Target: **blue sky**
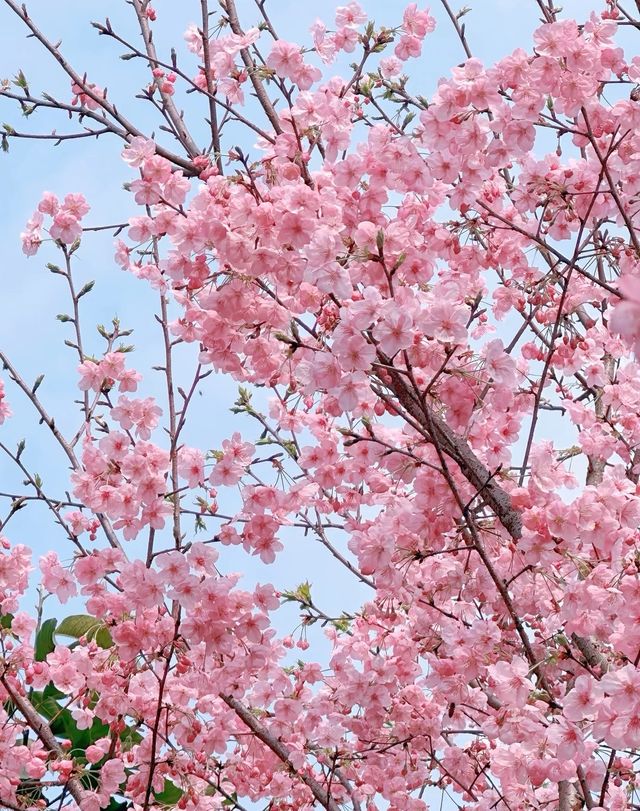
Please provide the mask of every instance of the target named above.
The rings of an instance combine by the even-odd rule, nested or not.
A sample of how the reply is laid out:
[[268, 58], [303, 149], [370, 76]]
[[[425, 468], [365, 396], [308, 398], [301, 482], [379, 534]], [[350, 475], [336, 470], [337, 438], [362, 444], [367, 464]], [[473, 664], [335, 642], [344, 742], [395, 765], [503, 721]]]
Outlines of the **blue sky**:
[[[45, 247], [36, 258], [26, 259], [20, 251], [19, 234], [45, 188], [61, 196], [70, 191], [83, 192], [93, 207], [86, 223], [93, 225], [121, 222], [136, 211], [121, 184], [132, 177], [120, 158], [121, 144], [109, 134], [96, 141], [82, 140], [55, 146], [45, 141], [12, 141], [9, 155], [0, 155], [0, 185], [5, 189], [2, 216], [2, 296], [0, 300], [0, 344], [28, 380], [47, 374], [39, 392], [60, 425], [75, 429], [78, 423], [69, 395], [76, 378], [74, 353], [62, 345], [71, 330], [54, 316], [68, 310], [64, 281], [45, 270], [45, 262], [58, 260], [53, 250]], [[143, 65], [118, 59], [123, 49], [95, 32], [88, 23], [108, 14], [115, 29], [136, 39], [129, 5], [119, 1], [33, 0], [28, 4], [30, 14], [52, 41], [60, 40], [67, 59], [92, 81], [109, 88], [110, 98], [148, 134], [158, 123], [146, 102], [134, 99], [132, 89], [146, 83]], [[102, 342], [92, 326], [118, 316], [124, 326], [136, 329], [131, 340], [138, 347], [131, 363], [145, 374], [143, 394], [161, 392], [162, 377], [150, 368], [159, 362], [159, 332], [153, 319], [158, 297], [144, 284], [114, 266], [111, 234], [87, 236], [74, 262], [79, 283], [95, 278], [96, 290], [82, 301], [89, 351], [99, 351]], [[290, 531], [281, 564], [263, 571], [233, 551], [225, 550], [223, 565], [231, 569], [244, 569], [283, 588], [294, 586], [314, 571], [319, 602], [330, 611], [340, 611], [346, 598], [353, 607], [362, 596], [349, 577], [338, 573], [324, 550]], [[463, 18], [473, 54], [489, 64], [519, 46], [529, 48], [539, 11], [534, 0], [469, 0], [473, 10]], [[44, 90], [66, 101], [71, 97], [68, 79], [34, 39], [26, 39], [24, 27], [7, 6], [0, 4], [0, 78], [11, 77], [21, 67], [35, 92]], [[26, 436], [29, 469], [39, 472], [52, 495], [63, 493], [66, 461], [43, 427], [37, 427], [28, 403], [8, 386], [15, 417], [0, 429], [1, 439], [11, 445]], [[204, 396], [197, 399], [186, 442], [213, 449], [241, 423], [227, 411], [237, 389], [234, 382], [212, 376], [203, 387]], [[414, 92], [429, 96], [441, 76], [465, 57], [439, 2], [431, 3], [439, 28], [426, 39], [422, 58], [411, 65]], [[162, 56], [175, 44], [183, 64], [195, 73], [195, 58], [183, 48], [182, 34], [189, 23], [196, 21], [200, 3], [157, 0], [156, 44]], [[333, 0], [306, 2], [271, 0], [267, 7], [282, 38], [306, 44], [308, 26], [318, 16], [331, 23], [336, 4]], [[23, 510], [6, 528], [12, 542], [25, 542], [38, 554], [55, 546], [64, 560], [70, 549], [43, 509]], [[16, 108], [0, 99], [0, 119], [26, 131], [45, 132], [57, 127], [62, 133], [68, 125], [63, 116], [42, 112], [22, 121]], [[378, 23], [392, 25], [400, 20], [404, 3], [371, 0], [362, 5]], [[19, 478], [4, 457], [0, 459], [0, 491], [19, 487]], [[564, 0], [564, 12], [582, 17], [602, 4], [588, 0]], [[241, 0], [238, 9], [245, 29], [257, 20], [252, 2]], [[199, 121], [206, 112], [191, 96], [184, 100], [191, 120]], [[193, 351], [182, 354], [185, 380], [192, 368]]]

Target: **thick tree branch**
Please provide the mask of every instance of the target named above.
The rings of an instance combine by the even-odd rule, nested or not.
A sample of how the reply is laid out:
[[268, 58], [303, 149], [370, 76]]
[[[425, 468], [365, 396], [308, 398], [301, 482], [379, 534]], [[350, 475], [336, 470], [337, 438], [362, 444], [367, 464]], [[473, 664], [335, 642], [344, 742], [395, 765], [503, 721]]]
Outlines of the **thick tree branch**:
[[[29, 701], [10, 685], [6, 675], [1, 675], [0, 680], [11, 700], [22, 714], [28, 725], [39, 738], [50, 753], [64, 760], [68, 755], [62, 748], [49, 726], [44, 721]], [[67, 790], [80, 806], [85, 798], [85, 791], [79, 778], [71, 776], [66, 782]]]
[[421, 402], [409, 388], [402, 375], [397, 370], [389, 370], [390, 388], [411, 417], [422, 427], [433, 443], [438, 445], [449, 458], [456, 462], [465, 477], [494, 512], [500, 522], [514, 540], [518, 540], [522, 533], [522, 521], [520, 513], [512, 506], [510, 496], [496, 481], [495, 474], [491, 473], [480, 461], [464, 439], [456, 435], [426, 402]]
[[340, 811], [338, 804], [314, 777], [296, 769], [290, 759], [290, 753], [286, 746], [263, 726], [248, 708], [235, 698], [229, 695], [222, 695], [221, 697], [229, 707], [233, 709], [241, 720], [250, 728], [254, 735], [266, 745], [277, 756], [293, 775], [299, 778], [310, 790], [317, 801], [328, 811]]

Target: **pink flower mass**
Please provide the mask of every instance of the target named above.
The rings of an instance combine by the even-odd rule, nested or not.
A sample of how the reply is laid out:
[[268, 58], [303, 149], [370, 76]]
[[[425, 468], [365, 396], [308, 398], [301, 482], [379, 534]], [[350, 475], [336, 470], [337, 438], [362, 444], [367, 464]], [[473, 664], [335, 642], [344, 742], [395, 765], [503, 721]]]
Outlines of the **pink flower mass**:
[[[432, 7], [387, 5], [384, 25], [355, 1], [312, 23], [307, 39], [294, 42], [284, 3], [225, 0], [175, 5], [172, 16], [197, 15], [176, 32], [162, 3], [124, 2], [132, 30], [116, 15], [93, 29], [139, 69], [104, 91], [79, 70], [20, 4], [6, 0], [0, 7], [55, 59], [73, 99], [38, 89], [21, 71], [0, 84], [0, 103], [25, 115], [20, 127], [3, 124], [2, 146], [9, 154], [20, 137], [60, 143], [60, 150], [114, 144], [119, 217], [101, 225], [91, 194], [43, 192], [21, 235], [23, 255], [45, 259], [64, 343], [33, 354], [43, 374], [22, 373], [0, 334], [0, 451], [10, 473], [0, 484], [0, 809], [244, 811], [374, 811], [638, 809], [640, 724], [640, 58], [633, 53], [640, 12], [613, 0], [574, 21], [552, 3], [522, 0], [517, 12], [540, 18], [532, 37], [490, 65], [473, 55], [473, 15], [435, 0]], [[464, 52], [439, 80], [429, 75], [444, 24]], [[113, 234], [113, 261], [94, 284], [87, 275], [95, 232]], [[99, 288], [118, 291], [125, 318], [150, 320], [141, 330], [107, 313], [96, 328], [85, 323], [104, 308]], [[61, 114], [67, 127], [36, 133], [33, 120]], [[36, 532], [24, 515], [50, 517], [50, 532]], [[129, 298], [136, 288], [153, 299], [153, 312]], [[15, 312], [8, 312], [11, 333], [27, 341]], [[20, 439], [27, 415], [34, 417], [33, 432]]]

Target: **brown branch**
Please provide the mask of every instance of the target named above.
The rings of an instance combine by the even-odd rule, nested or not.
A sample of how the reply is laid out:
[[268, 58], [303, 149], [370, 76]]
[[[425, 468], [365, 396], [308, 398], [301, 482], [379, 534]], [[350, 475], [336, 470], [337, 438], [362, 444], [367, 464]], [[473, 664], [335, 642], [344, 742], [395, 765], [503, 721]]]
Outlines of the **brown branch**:
[[[48, 725], [42, 719], [30, 702], [11, 687], [4, 673], [0, 679], [11, 700], [23, 715], [29, 726], [42, 742], [49, 752], [59, 758], [65, 759], [67, 755], [63, 749]], [[66, 788], [81, 807], [85, 796], [85, 791], [79, 778], [70, 776], [66, 782]]]
[[[522, 644], [523, 649], [532, 671], [536, 673], [541, 687], [547, 692], [550, 702], [554, 703], [552, 691], [545, 675], [542, 671], [533, 651], [526, 629], [516, 610], [505, 582], [496, 570], [487, 553], [479, 533], [476, 527], [475, 522], [461, 496], [455, 481], [448, 467], [444, 452], [436, 439], [433, 444], [441, 465], [441, 471], [454, 498], [468, 529], [472, 546], [476, 551], [490, 576], [512, 620]], [[433, 414], [427, 410], [425, 414], [430, 434], [434, 438], [437, 434], [433, 424]]]
[[[35, 37], [54, 58], [73, 82], [81, 88], [83, 94], [89, 97], [120, 125], [130, 139], [135, 136], [143, 136], [142, 132], [117, 110], [115, 106], [105, 98], [104, 94], [96, 93], [87, 83], [85, 78], [78, 74], [62, 54], [59, 47], [51, 42], [38, 28], [30, 17], [25, 5], [20, 6], [13, 0], [3, 0], [11, 9], [25, 24]], [[157, 152], [164, 157], [187, 171], [192, 175], [198, 173], [192, 162], [170, 152], [157, 145]]]
[[279, 37], [274, 26], [271, 21], [267, 13], [265, 8], [265, 4], [266, 0], [253, 0], [258, 8], [266, 26], [269, 32], [275, 41], [279, 39]]
[[[274, 142], [273, 137], [240, 113], [236, 108], [222, 100], [215, 94], [211, 94], [206, 90], [197, 85], [190, 77], [175, 64], [168, 64], [160, 59], [153, 60], [155, 66], [171, 70], [188, 84], [193, 91], [205, 95], [237, 120], [270, 143]], [[149, 61], [149, 57], [115, 32], [99, 22], [92, 22], [93, 27], [97, 29], [101, 35], [108, 36], [112, 38], [129, 49], [134, 56]], [[76, 111], [76, 107], [71, 109]]]
[[[169, 325], [167, 300], [165, 294], [161, 292], [161, 316], [157, 319], [161, 325], [165, 358], [164, 370], [169, 419], [171, 485], [174, 492], [178, 491], [178, 439], [174, 381], [173, 376], [173, 357]], [[176, 550], [181, 548], [182, 536], [180, 524], [180, 499], [177, 494], [172, 497], [173, 513], [173, 535]], [[159, 261], [159, 255], [156, 242], [154, 239], [154, 255]]]
[[11, 378], [25, 394], [32, 403], [40, 416], [42, 422], [48, 427], [69, 460], [73, 469], [79, 469], [81, 465], [73, 450], [57, 427], [54, 420], [48, 413], [39, 399], [37, 395], [21, 376], [4, 353], [0, 350], [0, 362], [9, 373]]
[[251, 711], [235, 698], [229, 695], [220, 695], [224, 702], [235, 711], [238, 716], [251, 730], [255, 737], [262, 741], [282, 762], [294, 776], [298, 777], [310, 790], [317, 802], [328, 811], [340, 811], [339, 805], [313, 776], [297, 770], [291, 761], [289, 751], [285, 745], [262, 725]]
[[160, 719], [162, 711], [164, 694], [166, 683], [171, 667], [171, 659], [173, 655], [178, 634], [178, 626], [179, 622], [177, 619], [174, 637], [169, 650], [166, 656], [165, 667], [159, 682], [158, 691], [158, 697], [155, 716], [153, 726], [151, 730], [151, 750], [149, 768], [149, 772], [143, 806], [143, 811], [148, 811], [153, 785], [153, 780], [155, 771], [157, 764], [157, 750], [159, 733]]
[[543, 16], [542, 17], [541, 22], [546, 23], [553, 23], [555, 20], [555, 10], [549, 7], [544, 4], [543, 0], [536, 0], [537, 5], [540, 9]]
[[220, 132], [217, 115], [215, 92], [211, 72], [211, 65], [209, 35], [209, 15], [208, 0], [201, 0], [201, 12], [202, 28], [201, 32], [203, 47], [203, 57], [205, 78], [207, 89], [213, 150], [214, 152], [214, 158], [220, 175], [224, 174], [222, 161], [221, 150]]
[[630, 134], [631, 130], [623, 134], [616, 143], [613, 135], [612, 142], [604, 156], [598, 146], [597, 141], [593, 133], [586, 108], [582, 108], [581, 112], [587, 128], [587, 135], [596, 156], [601, 166], [601, 172], [606, 178], [612, 197], [629, 233], [629, 238], [638, 256], [640, 256], [640, 241], [637, 236], [636, 229], [619, 196], [616, 184], [613, 179], [608, 166], [608, 160], [612, 153], [620, 144], [625, 137]]
[[[277, 114], [273, 105], [266, 92], [261, 80], [257, 74], [257, 67], [250, 54], [248, 48], [243, 48], [240, 53], [243, 61], [246, 67], [256, 95], [276, 134], [281, 134], [283, 131]], [[244, 36], [244, 32], [240, 24], [235, 4], [235, 0], [219, 0], [221, 6], [227, 15], [231, 29], [236, 36]]]
[[595, 804], [586, 780], [586, 775], [583, 766], [579, 765], [576, 770], [577, 771], [578, 779], [582, 792], [585, 804], [588, 809], [592, 809]]
[[574, 633], [571, 638], [574, 643], [583, 655], [588, 664], [593, 668], [599, 668], [602, 673], [606, 673], [609, 668], [609, 661], [597, 648], [593, 642]]
[[81, 119], [85, 117], [105, 125], [109, 131], [126, 141], [128, 137], [127, 131], [119, 127], [105, 117], [104, 112], [98, 113], [85, 107], [80, 107], [59, 101], [45, 93], [46, 98], [34, 97], [30, 95], [19, 95], [5, 89], [0, 89], [0, 96], [17, 101], [24, 108], [25, 105], [36, 108], [42, 107], [66, 112], [71, 116], [76, 115]]
[[[188, 130], [172, 96], [162, 91], [161, 87], [162, 83], [158, 78], [154, 77], [154, 83], [161, 95], [165, 111], [174, 128], [177, 138], [189, 156], [193, 158], [199, 155], [201, 151]], [[153, 40], [153, 35], [145, 11], [148, 0], [143, 1], [139, 0], [131, 0], [135, 11], [147, 54], [149, 59], [148, 64], [152, 70], [157, 62], [157, 54]]]
[[[567, 265], [571, 264], [572, 260], [551, 244], [546, 242], [539, 235], [531, 233], [514, 222], [508, 219], [479, 200], [475, 202], [477, 206], [487, 212], [489, 216], [494, 218], [503, 223], [508, 229], [520, 234], [529, 239], [537, 245], [542, 254], [546, 253], [556, 257], [561, 262]], [[597, 279], [590, 274], [578, 264], [575, 264], [575, 270], [582, 276], [590, 281], [594, 284], [604, 289], [609, 293], [619, 298], [622, 297], [618, 290], [613, 287], [603, 280]]]
[[464, 51], [468, 59], [472, 59], [472, 53], [466, 39], [465, 30], [465, 26], [460, 24], [458, 15], [453, 12], [449, 4], [448, 0], [440, 0], [455, 29]]
[[27, 133], [19, 132], [13, 129], [6, 131], [2, 134], [9, 138], [39, 140], [54, 140], [56, 146], [64, 141], [78, 139], [95, 136], [96, 137], [113, 131], [109, 127], [105, 127], [99, 130], [94, 130], [88, 129], [82, 132], [65, 134], [59, 134], [54, 131], [48, 134]]
[[[397, 370], [387, 371], [391, 381], [390, 387], [400, 403], [417, 424], [421, 426], [429, 439], [440, 447], [447, 456], [457, 463], [465, 477], [492, 509], [502, 525], [514, 540], [518, 540], [522, 533], [522, 521], [520, 513], [512, 505], [508, 493], [496, 483], [495, 477], [479, 460], [464, 439], [456, 435], [428, 404], [421, 402], [407, 386], [402, 376]], [[388, 359], [384, 358], [383, 363], [389, 363]]]
[[[69, 502], [53, 500], [46, 495], [38, 481], [29, 471], [23, 463], [19, 454], [11, 451], [4, 443], [0, 442], [0, 451], [4, 452], [16, 465], [25, 477], [24, 485], [30, 484], [36, 491], [36, 496], [17, 496], [16, 500], [19, 506], [15, 509], [20, 509], [24, 502], [28, 500], [35, 500], [44, 502], [55, 517], [56, 521], [66, 533], [69, 539], [78, 549], [84, 557], [88, 554], [84, 547], [78, 539], [73, 533], [61, 514], [62, 507], [72, 506], [81, 508], [85, 505], [76, 504]], [[4, 522], [0, 522], [0, 529], [7, 522], [8, 518]], [[7, 495], [3, 493], [2, 496]]]
[[558, 811], [575, 811], [583, 805], [574, 784], [567, 780], [561, 780], [558, 785]]

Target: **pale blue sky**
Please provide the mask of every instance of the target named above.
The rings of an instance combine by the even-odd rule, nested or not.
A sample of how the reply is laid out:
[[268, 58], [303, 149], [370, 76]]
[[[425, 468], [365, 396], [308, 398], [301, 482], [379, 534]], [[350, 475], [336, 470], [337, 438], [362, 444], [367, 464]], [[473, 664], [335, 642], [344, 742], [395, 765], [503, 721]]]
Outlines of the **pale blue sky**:
[[[71, 329], [55, 320], [56, 313], [68, 311], [64, 281], [43, 269], [47, 261], [58, 261], [53, 249], [44, 248], [36, 258], [26, 259], [21, 252], [18, 236], [45, 188], [61, 195], [70, 191], [83, 192], [93, 207], [86, 221], [94, 225], [119, 222], [136, 212], [122, 184], [132, 176], [119, 158], [121, 144], [109, 134], [96, 141], [82, 140], [54, 147], [50, 142], [12, 141], [10, 155], [0, 155], [0, 186], [4, 189], [2, 217], [2, 296], [0, 300], [0, 344], [30, 381], [43, 372], [47, 373], [39, 394], [62, 426], [76, 426], [76, 417], [70, 405], [69, 387], [76, 380], [77, 358], [61, 344]], [[132, 99], [133, 75], [140, 87], [147, 79], [142, 64], [118, 60], [123, 49], [105, 37], [98, 37], [88, 21], [109, 16], [115, 29], [136, 39], [129, 6], [118, 0], [33, 0], [27, 5], [33, 18], [52, 41], [62, 40], [63, 52], [80, 73], [86, 70], [90, 80], [109, 88], [110, 98], [148, 133], [157, 122], [146, 102]], [[160, 375], [149, 368], [160, 361], [157, 327], [152, 317], [158, 298], [147, 286], [119, 270], [113, 263], [112, 236], [105, 234], [86, 237], [74, 263], [79, 280], [96, 279], [96, 290], [83, 300], [85, 327], [107, 322], [117, 314], [125, 327], [136, 328], [132, 340], [138, 349], [132, 363], [145, 374], [144, 393], [162, 392]], [[335, 573], [333, 562], [319, 546], [288, 532], [287, 550], [279, 566], [262, 571], [240, 555], [225, 550], [223, 566], [233, 569], [249, 569], [253, 575], [290, 588], [314, 571], [319, 602], [333, 612], [358, 601], [350, 576]], [[539, 10], [533, 0], [469, 0], [472, 10], [464, 19], [473, 53], [489, 64], [519, 46], [529, 49]], [[9, 77], [22, 67], [35, 93], [44, 90], [68, 102], [70, 95], [69, 81], [52, 59], [33, 39], [25, 39], [25, 28], [6, 5], [0, 4], [0, 78]], [[61, 493], [66, 484], [59, 472], [65, 469], [65, 460], [42, 426], [37, 428], [28, 404], [10, 385], [8, 390], [15, 416], [0, 429], [1, 438], [10, 444], [26, 435], [28, 444], [24, 458], [32, 469], [40, 473], [52, 494]], [[209, 379], [205, 397], [198, 399], [186, 441], [207, 448], [218, 448], [223, 438], [239, 428], [239, 421], [227, 411], [237, 387], [231, 380]], [[439, 27], [425, 42], [423, 57], [409, 66], [414, 77], [413, 91], [428, 96], [441, 76], [465, 57], [439, 2], [430, 3]], [[162, 58], [174, 44], [183, 63], [195, 72], [196, 59], [183, 48], [182, 34], [189, 23], [197, 21], [198, 2], [157, 0], [156, 43]], [[281, 37], [306, 44], [308, 25], [318, 16], [331, 23], [336, 1], [300, 2], [273, 0], [267, 6]], [[68, 544], [43, 510], [26, 509], [10, 522], [6, 532], [14, 542], [25, 542], [38, 553], [56, 545], [62, 558], [68, 557]], [[66, 130], [65, 117], [40, 112], [22, 121], [16, 108], [0, 99], [0, 120], [27, 131]], [[400, 20], [404, 3], [371, 0], [362, 4], [377, 22], [392, 25]], [[564, 0], [564, 12], [582, 17], [603, 4], [589, 0]], [[17, 486], [19, 479], [4, 456], [0, 461], [0, 491]], [[241, 0], [238, 9], [245, 29], [257, 20], [252, 2]], [[207, 114], [203, 101], [190, 96], [186, 101], [192, 122]], [[101, 344], [95, 331], [87, 349], [98, 351]], [[187, 374], [193, 366], [183, 354]]]

